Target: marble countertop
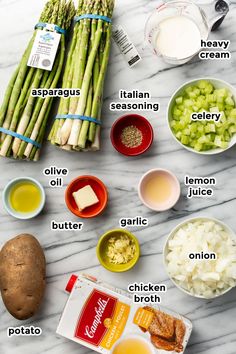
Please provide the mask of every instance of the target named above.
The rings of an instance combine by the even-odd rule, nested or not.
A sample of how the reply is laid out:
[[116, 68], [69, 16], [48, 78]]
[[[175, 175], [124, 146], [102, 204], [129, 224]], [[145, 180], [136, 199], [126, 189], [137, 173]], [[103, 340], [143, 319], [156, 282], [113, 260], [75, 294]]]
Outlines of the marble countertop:
[[[36, 164], [4, 159], [0, 159], [0, 189], [1, 193], [7, 181], [17, 176], [26, 175], [37, 178], [46, 187], [47, 203], [44, 212], [32, 221], [18, 221], [7, 215], [1, 203], [0, 208], [1, 227], [0, 232], [1, 244], [20, 233], [32, 233], [37, 237], [44, 248], [47, 261], [47, 286], [44, 302], [37, 316], [24, 323], [41, 327], [43, 331], [42, 337], [7, 337], [7, 326], [19, 326], [23, 324], [9, 315], [0, 301], [0, 353], [9, 354], [61, 354], [68, 353], [93, 354], [90, 350], [66, 340], [55, 334], [56, 328], [67, 298], [64, 288], [71, 274], [77, 272], [85, 272], [102, 279], [125, 290], [130, 282], [136, 281], [165, 283], [169, 290], [162, 300], [163, 305], [186, 316], [193, 322], [194, 330], [186, 354], [236, 354], [236, 289], [224, 296], [212, 301], [205, 301], [193, 298], [182, 293], [169, 280], [164, 267], [162, 249], [168, 234], [178, 223], [189, 217], [202, 216], [215, 217], [225, 222], [236, 231], [235, 202], [236, 147], [221, 155], [211, 156], [200, 156], [186, 151], [173, 140], [168, 129], [166, 121], [166, 108], [171, 95], [181, 84], [193, 78], [209, 76], [223, 79], [236, 86], [236, 34], [235, 30], [236, 1], [232, 1], [232, 10], [220, 29], [212, 35], [212, 38], [231, 40], [232, 61], [200, 62], [197, 58], [182, 67], [171, 67], [155, 57], [144, 45], [143, 40], [144, 25], [148, 16], [155, 7], [157, 1], [133, 0], [117, 0], [114, 18], [114, 22], [124, 26], [143, 57], [143, 61], [133, 69], [129, 68], [113, 43], [105, 90], [103, 115], [102, 148], [101, 153], [69, 153], [55, 148], [46, 143], [40, 161]], [[155, 133], [155, 141], [150, 151], [142, 157], [128, 158], [120, 155], [113, 149], [109, 137], [111, 125], [120, 114], [108, 111], [110, 102], [118, 99], [118, 92], [120, 88], [127, 89], [151, 90], [153, 100], [159, 101], [161, 108], [159, 113], [144, 112], [154, 127]], [[44, 0], [37, 0], [32, 4], [32, 0], [0, 0], [0, 98], [2, 99], [7, 82], [23, 51], [31, 35], [33, 27], [44, 4]], [[50, 227], [51, 220], [61, 221], [65, 220], [78, 221], [67, 209], [64, 202], [64, 189], [71, 179], [81, 174], [93, 174], [102, 179], [109, 189], [109, 206], [103, 216], [93, 220], [85, 221], [83, 232], [51, 232]], [[149, 218], [149, 228], [129, 228], [140, 240], [142, 256], [136, 268], [126, 274], [116, 274], [110, 273], [101, 267], [96, 257], [95, 250], [98, 239], [107, 229], [118, 228], [120, 217], [134, 217], [138, 215]], [[172, 170], [180, 178], [182, 189], [182, 196], [179, 202], [171, 211], [158, 214], [150, 211], [140, 203], [137, 192], [137, 185], [142, 174], [154, 167], [160, 167]], [[183, 183], [185, 174], [203, 176], [213, 176], [217, 178], [214, 197], [207, 199], [198, 199], [186, 200], [186, 188]], [[43, 175], [43, 169], [51, 165], [68, 168], [70, 172], [64, 180], [64, 188], [49, 188], [48, 183], [49, 179]]]

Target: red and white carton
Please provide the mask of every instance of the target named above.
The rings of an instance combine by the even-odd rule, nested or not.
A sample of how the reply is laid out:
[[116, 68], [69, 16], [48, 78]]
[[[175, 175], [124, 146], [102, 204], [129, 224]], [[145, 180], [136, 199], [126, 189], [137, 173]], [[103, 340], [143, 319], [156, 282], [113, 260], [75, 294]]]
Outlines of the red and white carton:
[[73, 275], [67, 285], [66, 289], [70, 294], [69, 298], [62, 314], [57, 330], [58, 334], [102, 354], [111, 354], [122, 339], [135, 336], [145, 341], [150, 346], [150, 353], [162, 354], [171, 353], [183, 353], [189, 340], [192, 329], [192, 325], [190, 321], [178, 314], [161, 307], [153, 306], [140, 306], [132, 302], [132, 298], [125, 292], [115, 288], [100, 281], [93, 277], [86, 275]]

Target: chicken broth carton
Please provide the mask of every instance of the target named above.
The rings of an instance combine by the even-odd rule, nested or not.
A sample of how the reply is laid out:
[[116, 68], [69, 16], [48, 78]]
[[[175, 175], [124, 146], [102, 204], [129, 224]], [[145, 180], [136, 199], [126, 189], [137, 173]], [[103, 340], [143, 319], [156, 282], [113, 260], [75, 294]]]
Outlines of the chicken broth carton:
[[140, 306], [133, 303], [131, 297], [125, 292], [110, 286], [92, 277], [85, 275], [73, 275], [70, 280], [66, 289], [70, 294], [69, 298], [63, 312], [57, 330], [58, 334], [102, 354], [140, 354], [183, 353], [190, 337], [192, 329], [192, 325], [189, 320], [177, 314], [163, 308], [152, 306]]

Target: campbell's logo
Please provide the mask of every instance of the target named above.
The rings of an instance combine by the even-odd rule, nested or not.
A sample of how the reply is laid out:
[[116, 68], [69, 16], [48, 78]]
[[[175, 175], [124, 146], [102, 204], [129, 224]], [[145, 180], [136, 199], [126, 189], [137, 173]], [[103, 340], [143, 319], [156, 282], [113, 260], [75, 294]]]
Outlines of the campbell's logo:
[[106, 323], [107, 319], [112, 319], [114, 314], [117, 302], [117, 299], [104, 293], [97, 290], [93, 290], [83, 308], [78, 321], [75, 333], [75, 337], [87, 342], [98, 347], [108, 330]]
[[93, 322], [91, 326], [86, 326], [85, 333], [89, 338], [94, 338], [94, 337], [96, 334], [97, 329], [100, 324], [102, 324], [102, 320], [105, 309], [109, 302], [109, 300], [105, 301], [100, 298], [98, 301], [98, 307], [95, 307], [95, 312], [96, 314]]

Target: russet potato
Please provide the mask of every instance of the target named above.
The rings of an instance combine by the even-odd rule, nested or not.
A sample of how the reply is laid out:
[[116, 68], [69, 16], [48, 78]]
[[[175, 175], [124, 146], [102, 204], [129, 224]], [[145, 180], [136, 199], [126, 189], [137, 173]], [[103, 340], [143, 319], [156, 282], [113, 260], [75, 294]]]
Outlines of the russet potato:
[[21, 234], [7, 242], [3, 247], [0, 253], [0, 287], [3, 301], [7, 309], [11, 315], [20, 320], [24, 320], [33, 316], [38, 310], [43, 298], [45, 289], [46, 263], [44, 253], [38, 241], [34, 236], [27, 234]]

